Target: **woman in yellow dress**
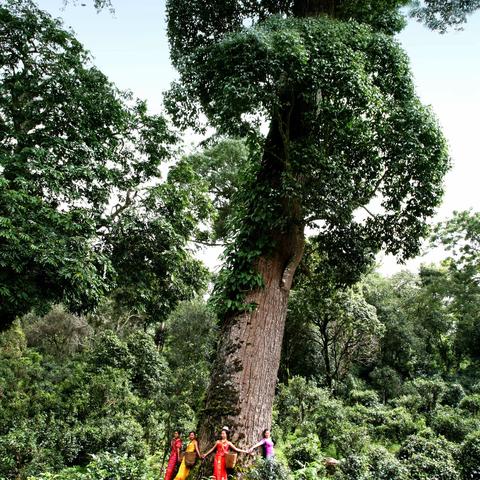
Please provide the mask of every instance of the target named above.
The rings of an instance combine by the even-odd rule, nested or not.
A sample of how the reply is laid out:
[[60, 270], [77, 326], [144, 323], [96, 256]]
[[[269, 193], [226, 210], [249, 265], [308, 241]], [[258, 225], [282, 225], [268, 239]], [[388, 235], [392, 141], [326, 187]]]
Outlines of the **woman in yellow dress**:
[[[198, 443], [195, 432], [192, 430], [189, 434], [189, 438], [190, 442], [186, 448], [185, 452], [195, 452], [200, 459], [200, 452], [198, 447]], [[177, 474], [174, 480], [186, 480], [189, 475], [190, 471], [192, 467], [187, 466], [185, 462], [185, 458], [183, 458]]]

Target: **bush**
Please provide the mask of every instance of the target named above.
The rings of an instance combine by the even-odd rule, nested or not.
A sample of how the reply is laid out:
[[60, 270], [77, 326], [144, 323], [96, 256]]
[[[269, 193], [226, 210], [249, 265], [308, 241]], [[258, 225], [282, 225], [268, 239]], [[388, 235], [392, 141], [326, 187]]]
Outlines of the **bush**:
[[295, 480], [318, 480], [322, 478], [326, 475], [326, 470], [324, 465], [320, 462], [316, 461], [309, 464], [300, 469], [293, 472], [293, 476]]
[[133, 358], [133, 369], [132, 382], [136, 390], [144, 397], [154, 396], [164, 390], [166, 385], [169, 372], [166, 362], [160, 355], [152, 337], [144, 332], [140, 331], [132, 334], [127, 338], [127, 344], [128, 350]]
[[439, 407], [433, 412], [429, 423], [432, 429], [438, 434], [443, 436], [450, 441], [461, 443], [469, 433], [476, 429], [480, 426], [479, 422], [467, 417], [467, 419], [460, 411], [450, 407]]
[[61, 305], [54, 306], [45, 316], [40, 317], [33, 314], [29, 314], [22, 318], [22, 322], [28, 344], [28, 346], [33, 347], [45, 354], [60, 358], [64, 358], [84, 349], [87, 344], [89, 339], [93, 332], [85, 317], [77, 316], [66, 311]]
[[81, 447], [74, 463], [82, 465], [88, 463], [92, 455], [102, 452], [110, 451], [114, 451], [120, 454], [138, 457], [144, 457], [148, 450], [143, 437], [143, 430], [141, 426], [134, 418], [128, 415], [120, 413], [114, 416], [107, 416], [101, 419], [91, 420], [84, 424], [78, 424], [77, 430], [74, 433]]
[[378, 393], [373, 390], [355, 390], [350, 391], [349, 397], [349, 401], [351, 405], [359, 404], [368, 407], [376, 407], [379, 403]]
[[423, 403], [422, 399], [418, 393], [411, 394], [406, 394], [392, 400], [391, 405], [402, 408], [406, 409], [409, 413], [417, 413], [421, 408]]
[[22, 469], [32, 461], [37, 455], [37, 448], [36, 439], [33, 435], [28, 425], [24, 424], [18, 428], [0, 436], [0, 478], [5, 479], [13, 479], [18, 478]]
[[383, 447], [370, 445], [366, 449], [365, 453], [348, 455], [343, 459], [335, 476], [338, 480], [410, 480], [406, 467], [391, 453]]
[[460, 409], [465, 410], [474, 415], [479, 415], [480, 411], [480, 393], [474, 393], [476, 394], [467, 395], [460, 401], [459, 406]]
[[92, 456], [93, 460], [87, 465], [85, 469], [73, 468], [65, 469], [57, 473], [45, 473], [35, 477], [29, 477], [29, 480], [145, 480], [150, 477], [147, 465], [145, 461], [132, 458], [125, 455], [122, 456], [109, 453], [105, 453]]
[[465, 395], [465, 391], [462, 385], [457, 383], [447, 385], [447, 389], [443, 397], [442, 402], [443, 404], [448, 405], [454, 407], [458, 406], [461, 401]]
[[434, 437], [432, 432], [424, 432], [431, 437], [426, 439], [426, 436], [414, 435], [409, 437], [403, 444], [399, 452], [399, 457], [408, 470], [410, 480], [457, 480], [460, 478], [455, 465], [454, 456], [456, 452], [455, 446], [442, 437]]
[[475, 394], [480, 394], [480, 382], [476, 382], [478, 383], [473, 384], [470, 389], [470, 393]]
[[288, 469], [278, 461], [275, 459], [258, 459], [252, 469], [244, 476], [245, 480], [291, 480], [292, 476]]
[[463, 480], [480, 480], [480, 431], [476, 431], [468, 436], [460, 448], [459, 457], [459, 465]]
[[363, 451], [370, 442], [371, 441], [368, 432], [367, 427], [363, 425], [356, 425], [344, 422], [338, 425], [338, 434], [335, 438], [335, 444], [337, 453], [342, 456], [347, 456], [351, 454], [355, 454]]
[[406, 408], [402, 407], [395, 408], [389, 409], [385, 411], [383, 424], [376, 429], [376, 433], [382, 437], [392, 441], [401, 443], [403, 441], [409, 436], [414, 434], [425, 428], [425, 422], [423, 418], [416, 420]]
[[[165, 435], [167, 403], [159, 392], [167, 381], [165, 361], [158, 354], [150, 337], [143, 333], [135, 334], [123, 341], [110, 332], [98, 337], [89, 350], [64, 358], [43, 355], [29, 348], [15, 348], [13, 356], [2, 348], [0, 352], [0, 479], [22, 479], [40, 472], [55, 472], [74, 465], [83, 467], [91, 462], [91, 455], [109, 451], [141, 458], [158, 446], [161, 440], [158, 435]], [[176, 408], [189, 417], [190, 423], [195, 421], [192, 411], [178, 405], [173, 397], [171, 411]]]
[[304, 437], [294, 437], [290, 438], [286, 447], [286, 451], [285, 453], [288, 464], [291, 470], [297, 470], [305, 467], [305, 466], [321, 459], [322, 455], [320, 447], [320, 440], [316, 434], [310, 434]]
[[310, 432], [316, 432], [322, 444], [327, 445], [333, 443], [338, 429], [338, 423], [345, 419], [345, 410], [341, 402], [333, 398], [327, 390], [317, 387], [314, 382], [308, 382], [302, 377], [292, 377], [287, 385], [281, 384], [275, 400], [273, 416], [275, 425], [275, 430], [281, 432], [285, 436], [294, 433], [298, 436], [306, 435]]
[[364, 454], [355, 454], [353, 453], [348, 455], [342, 460], [336, 473], [335, 478], [342, 480], [370, 480], [369, 467], [368, 457]]
[[127, 344], [111, 331], [105, 331], [96, 338], [90, 351], [90, 365], [97, 371], [102, 369], [105, 367], [111, 367], [126, 370], [131, 370], [134, 366], [134, 358], [129, 351]]
[[377, 367], [370, 373], [370, 377], [374, 386], [381, 394], [383, 403], [386, 403], [390, 399], [398, 396], [401, 390], [402, 381], [400, 376], [393, 368], [386, 366], [381, 367]]
[[386, 448], [379, 446], [371, 446], [367, 454], [369, 467], [369, 480], [408, 480], [408, 473], [406, 467], [391, 453]]
[[408, 386], [406, 386], [406, 390], [413, 387], [414, 392], [418, 394], [421, 400], [421, 410], [425, 412], [432, 412], [442, 400], [447, 390], [446, 384], [440, 379], [431, 379], [417, 378]]

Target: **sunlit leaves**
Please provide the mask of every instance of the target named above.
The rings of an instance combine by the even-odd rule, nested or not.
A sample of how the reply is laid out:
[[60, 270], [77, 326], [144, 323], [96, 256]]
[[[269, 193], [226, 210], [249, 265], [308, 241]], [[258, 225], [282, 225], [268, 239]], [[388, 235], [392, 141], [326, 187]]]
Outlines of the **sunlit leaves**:
[[205, 283], [206, 271], [190, 254], [187, 241], [197, 227], [196, 223], [209, 214], [209, 200], [202, 197], [202, 190], [183, 187], [172, 177], [160, 186], [161, 164], [173, 156], [175, 138], [162, 115], [149, 115], [146, 104], [120, 91], [94, 66], [88, 53], [68, 30], [28, 0], [9, 0], [0, 7], [0, 312], [3, 326], [31, 308], [46, 309], [52, 302], [62, 301], [74, 310], [89, 310], [115, 288], [130, 292], [124, 297], [136, 311], [146, 315], [165, 315], [181, 299], [191, 298]]

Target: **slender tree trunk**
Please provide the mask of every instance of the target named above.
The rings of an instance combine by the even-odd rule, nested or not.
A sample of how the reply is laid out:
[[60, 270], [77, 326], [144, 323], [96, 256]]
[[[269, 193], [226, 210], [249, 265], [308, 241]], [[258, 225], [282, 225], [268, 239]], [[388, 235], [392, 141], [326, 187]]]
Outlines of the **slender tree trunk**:
[[324, 321], [321, 326], [321, 332], [323, 347], [323, 353], [325, 368], [325, 372], [326, 382], [329, 390], [332, 390], [333, 382], [332, 367], [331, 367], [329, 347], [330, 340], [329, 336], [328, 327], [329, 321]]
[[[215, 436], [224, 425], [233, 430], [232, 440], [243, 447], [251, 445], [259, 440], [262, 430], [271, 426], [271, 414], [280, 360], [289, 293], [295, 271], [302, 257], [304, 248], [304, 230], [302, 208], [298, 198], [282, 198], [279, 214], [286, 220], [285, 227], [280, 231], [266, 232], [273, 248], [268, 254], [261, 255], [254, 263], [254, 268], [264, 278], [264, 287], [247, 293], [244, 302], [258, 305], [254, 311], [230, 316], [222, 320], [220, 338], [210, 384], [207, 393], [204, 411], [200, 420], [200, 439], [202, 449], [213, 443]], [[263, 155], [261, 168], [256, 181], [265, 186], [264, 191], [276, 191], [281, 184], [283, 176], [289, 167], [289, 147], [291, 143], [306, 137], [310, 134], [305, 118], [310, 109], [305, 99], [305, 89], [301, 86], [295, 91], [287, 91], [282, 94], [282, 106], [273, 116]], [[311, 16], [331, 12], [333, 1], [309, 0], [296, 0], [294, 12], [295, 16]]]

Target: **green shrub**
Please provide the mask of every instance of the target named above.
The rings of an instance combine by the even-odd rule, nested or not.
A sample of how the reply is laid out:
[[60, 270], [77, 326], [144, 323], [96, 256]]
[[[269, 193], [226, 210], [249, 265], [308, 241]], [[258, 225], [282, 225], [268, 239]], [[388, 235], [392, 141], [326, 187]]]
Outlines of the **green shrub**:
[[370, 436], [369, 438], [367, 427], [364, 425], [356, 425], [344, 422], [338, 425], [338, 434], [335, 438], [335, 444], [337, 453], [342, 456], [346, 456], [362, 452], [371, 441]]
[[461, 446], [459, 454], [459, 464], [462, 475], [462, 479], [467, 480], [480, 480], [480, 431], [476, 431], [468, 436]]
[[77, 467], [65, 469], [57, 473], [45, 473], [35, 477], [29, 477], [29, 480], [145, 480], [148, 478], [153, 478], [149, 475], [148, 466], [144, 460], [140, 460], [123, 455], [119, 455], [108, 453], [104, 453], [99, 455], [92, 455], [92, 460], [83, 470]]
[[79, 424], [74, 433], [81, 447], [74, 463], [82, 465], [87, 464], [92, 455], [101, 452], [114, 451], [120, 454], [138, 457], [144, 457], [148, 450], [143, 438], [144, 434], [142, 427], [133, 417], [127, 414], [117, 414], [99, 419], [91, 420], [84, 424]]
[[370, 480], [369, 465], [368, 457], [364, 454], [359, 454], [353, 453], [348, 455], [340, 462], [339, 467], [334, 477], [339, 480]]
[[380, 393], [383, 403], [386, 403], [390, 399], [398, 396], [401, 390], [402, 381], [400, 375], [393, 368], [386, 366], [381, 367], [377, 367], [369, 374], [374, 386]]
[[471, 386], [470, 391], [471, 394], [480, 394], [480, 382], [476, 382], [478, 383], [475, 383]]
[[438, 434], [444, 436], [447, 440], [459, 443], [461, 443], [469, 433], [480, 427], [480, 423], [474, 419], [466, 417], [461, 411], [450, 407], [443, 406], [438, 408], [432, 413], [429, 424], [432, 429]]
[[252, 469], [244, 476], [245, 480], [291, 480], [292, 476], [287, 467], [275, 459], [258, 459], [255, 463]]
[[307, 436], [301, 437], [291, 437], [286, 445], [285, 454], [290, 469], [294, 471], [302, 468], [312, 463], [321, 459], [322, 455], [320, 447], [321, 446], [319, 438], [316, 434], [308, 434]]
[[36, 438], [32, 433], [31, 427], [23, 422], [19, 427], [0, 436], [0, 478], [5, 479], [14, 479], [19, 477], [23, 468], [31, 462], [37, 456], [38, 452]]
[[391, 405], [402, 408], [406, 409], [409, 413], [417, 413], [421, 408], [423, 404], [423, 400], [418, 393], [408, 393], [410, 394], [405, 394], [391, 401]]
[[39, 316], [32, 313], [27, 315], [22, 318], [22, 324], [29, 347], [33, 347], [43, 354], [50, 355], [60, 359], [64, 358], [84, 349], [87, 345], [90, 338], [93, 332], [85, 317], [78, 316], [67, 312], [63, 306], [59, 305], [55, 305], [45, 316]]
[[358, 404], [362, 405], [366, 407], [373, 407], [379, 405], [379, 398], [377, 393], [373, 390], [355, 390], [350, 391], [349, 398], [349, 403], [352, 405]]
[[416, 435], [410, 436], [402, 445], [399, 452], [399, 457], [408, 470], [410, 480], [457, 480], [460, 478], [455, 466], [454, 456], [456, 452], [455, 446], [442, 437], [434, 437], [432, 432], [424, 434], [430, 437]]
[[369, 469], [369, 480], [408, 480], [408, 473], [406, 467], [402, 464], [398, 458], [397, 458], [385, 448], [380, 446], [370, 446], [367, 453]]
[[462, 385], [457, 383], [453, 383], [448, 385], [446, 390], [442, 399], [442, 403], [450, 406], [454, 407], [458, 406], [460, 402], [466, 394], [464, 389]]
[[275, 429], [285, 437], [294, 432], [297, 436], [306, 435], [310, 432], [316, 432], [323, 446], [333, 444], [338, 428], [338, 424], [346, 419], [345, 409], [342, 402], [333, 398], [327, 390], [317, 387], [314, 382], [308, 382], [302, 377], [292, 377], [287, 385], [281, 384], [276, 398], [273, 413]]
[[322, 462], [316, 461], [310, 463], [299, 469], [293, 472], [293, 476], [295, 480], [317, 480], [325, 478], [326, 472], [325, 467]]
[[[91, 349], [65, 358], [42, 355], [29, 348], [15, 349], [15, 355], [5, 355], [4, 349], [0, 350], [0, 479], [22, 479], [40, 472], [55, 472], [71, 466], [86, 466], [91, 460], [91, 455], [109, 451], [142, 458], [161, 443], [165, 434], [166, 412], [174, 411], [174, 398], [171, 406], [159, 392], [167, 382], [165, 362], [152, 347], [153, 341], [143, 333], [134, 335], [123, 341], [110, 332], [96, 339]], [[195, 422], [194, 413], [185, 406], [178, 410], [187, 415], [190, 423]]]
[[126, 370], [130, 370], [134, 368], [135, 360], [133, 356], [130, 352], [127, 344], [122, 340], [112, 331], [104, 331], [96, 338], [89, 353], [89, 363], [94, 371], [98, 371], [105, 367], [111, 367]]
[[364, 453], [347, 455], [341, 462], [335, 476], [338, 480], [409, 480], [407, 469], [397, 458], [384, 447], [369, 445], [366, 448]]
[[440, 379], [433, 379], [417, 378], [412, 383], [410, 388], [413, 387], [415, 393], [420, 397], [421, 401], [420, 409], [425, 412], [432, 412], [442, 400], [447, 390], [447, 387], [444, 381]]
[[127, 339], [128, 352], [133, 356], [133, 368], [132, 383], [137, 391], [144, 397], [154, 396], [165, 389], [168, 379], [167, 375], [169, 374], [168, 367], [165, 361], [159, 353], [152, 336], [142, 331], [138, 331], [130, 335]]
[[395, 408], [392, 408], [385, 411], [383, 424], [377, 428], [377, 433], [382, 437], [392, 441], [400, 443], [406, 439], [407, 437], [416, 433], [425, 428], [425, 422], [423, 418], [415, 419], [409, 411], [403, 407], [399, 407]]
[[466, 396], [460, 401], [459, 406], [460, 409], [465, 410], [474, 415], [480, 415], [480, 393], [474, 393]]

